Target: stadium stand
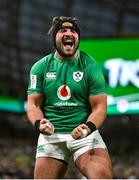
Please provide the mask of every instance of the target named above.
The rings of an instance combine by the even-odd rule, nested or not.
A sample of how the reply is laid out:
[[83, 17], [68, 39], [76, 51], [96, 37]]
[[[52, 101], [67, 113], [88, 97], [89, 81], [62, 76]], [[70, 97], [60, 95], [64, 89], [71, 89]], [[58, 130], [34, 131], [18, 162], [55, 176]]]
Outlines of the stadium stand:
[[[43, 0], [21, 0], [1, 0], [0, 7], [0, 97], [10, 97], [18, 99], [20, 101], [26, 101], [26, 91], [28, 84], [28, 76], [29, 70], [33, 63], [50, 52], [53, 48], [51, 38], [46, 35], [50, 25], [52, 17], [62, 15], [76, 17], [78, 18], [81, 28], [81, 34], [82, 38], [99, 38], [139, 37], [139, 0], [78, 0], [53, 0], [49, 1]], [[0, 179], [15, 179], [26, 178], [30, 179], [33, 177], [33, 173], [35, 153], [35, 148], [37, 137], [37, 135], [27, 120], [25, 113], [23, 112], [14, 113], [0, 109]], [[139, 128], [138, 115], [134, 115], [130, 116], [126, 115], [124, 116], [116, 116], [108, 117], [105, 125], [101, 131], [107, 143], [110, 148], [110, 152], [112, 157], [113, 165], [114, 178], [119, 179], [126, 178], [136, 179], [134, 178], [139, 178], [138, 166], [139, 168], [138, 155], [139, 146], [136, 139], [139, 138]], [[84, 178], [77, 170], [71, 161], [66, 177], [67, 178]]]

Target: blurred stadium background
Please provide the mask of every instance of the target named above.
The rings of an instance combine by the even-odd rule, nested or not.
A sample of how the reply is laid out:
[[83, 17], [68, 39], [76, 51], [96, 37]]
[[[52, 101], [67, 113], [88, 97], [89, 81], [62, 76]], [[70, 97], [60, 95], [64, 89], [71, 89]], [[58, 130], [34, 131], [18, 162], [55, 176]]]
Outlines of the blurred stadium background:
[[[81, 47], [95, 55], [95, 50], [102, 50], [103, 55], [104, 49], [99, 45], [100, 49], [95, 49], [96, 45], [101, 41], [118, 40], [122, 39], [125, 43], [118, 49], [116, 48], [113, 55], [110, 48], [106, 50], [107, 54], [112, 54], [111, 58], [121, 58], [118, 50], [125, 51], [121, 57], [137, 65], [132, 68], [137, 70], [134, 75], [136, 81], [136, 85], [129, 81], [129, 87], [118, 85], [118, 91], [113, 88], [114, 94], [121, 92], [120, 99], [116, 99], [115, 104], [109, 104], [113, 106], [108, 108], [108, 116], [103, 126], [100, 130], [104, 139], [108, 146], [112, 158], [114, 179], [131, 178], [139, 178], [139, 173], [138, 169], [139, 165], [139, 117], [139, 95], [138, 91], [139, 85], [139, 0], [55, 0], [51, 1], [41, 0], [0, 0], [0, 179], [13, 178], [32, 178], [34, 165], [35, 149], [38, 135], [28, 121], [25, 113], [26, 105], [26, 92], [28, 84], [29, 71], [32, 64], [42, 57], [51, 52], [53, 45], [51, 39], [47, 34], [53, 16], [57, 16], [61, 15], [68, 16], [77, 17], [81, 28]], [[65, 178], [85, 178], [78, 172], [71, 159], [71, 161]], [[127, 96], [127, 90], [130, 98], [134, 96], [131, 110], [127, 109], [130, 105], [128, 98], [124, 97], [124, 92]], [[89, 43], [88, 40], [92, 42], [92, 50], [86, 49], [91, 47], [83, 44], [83, 42]], [[128, 46], [124, 49], [126, 41], [131, 45], [130, 41], [134, 40], [133, 46]], [[110, 103], [115, 98], [112, 93], [110, 95]], [[101, 56], [101, 63], [107, 60]], [[98, 51], [97, 58], [102, 53]], [[117, 100], [120, 100], [120, 104], [117, 104]], [[129, 51], [132, 51], [128, 58]], [[127, 76], [130, 74], [126, 70]], [[113, 42], [112, 44], [107, 47], [113, 46]], [[107, 82], [109, 83], [108, 79], [106, 78]]]

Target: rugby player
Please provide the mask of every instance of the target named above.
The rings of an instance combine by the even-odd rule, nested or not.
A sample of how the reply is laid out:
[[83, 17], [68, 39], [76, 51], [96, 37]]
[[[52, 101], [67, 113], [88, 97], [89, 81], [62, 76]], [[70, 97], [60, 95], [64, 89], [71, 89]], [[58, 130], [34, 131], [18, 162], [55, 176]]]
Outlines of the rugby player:
[[112, 178], [112, 167], [110, 157], [105, 143], [102, 138], [98, 129], [100, 128], [106, 118], [107, 104], [107, 97], [104, 78], [101, 70], [95, 60], [84, 52], [79, 49], [80, 37], [80, 29], [76, 18], [59, 16], [61, 17], [54, 17], [48, 34], [52, 36], [55, 49], [54, 51], [36, 62], [32, 67], [30, 71], [30, 77], [28, 90], [27, 111], [28, 119], [39, 133], [34, 174], [34, 179], [53, 179], [64, 178], [70, 157], [73, 157], [76, 166], [85, 177], [89, 179], [98, 179], [102, 178], [105, 179]]

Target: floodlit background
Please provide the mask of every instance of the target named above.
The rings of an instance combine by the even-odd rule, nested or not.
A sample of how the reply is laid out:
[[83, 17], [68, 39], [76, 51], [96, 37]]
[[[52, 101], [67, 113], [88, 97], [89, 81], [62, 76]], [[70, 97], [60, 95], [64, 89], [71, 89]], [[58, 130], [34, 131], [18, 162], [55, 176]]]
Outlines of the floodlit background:
[[[27, 119], [25, 111], [26, 109], [26, 92], [28, 84], [29, 72], [32, 65], [38, 60], [49, 53], [53, 50], [52, 38], [47, 36], [47, 32], [50, 26], [53, 17], [62, 15], [67, 16], [77, 17], [81, 28], [81, 49], [87, 52], [98, 61], [104, 72], [108, 86], [109, 102], [107, 119], [100, 130], [103, 137], [108, 147], [112, 160], [113, 166], [114, 178], [139, 178], [139, 173], [138, 169], [139, 165], [139, 139], [139, 95], [138, 91], [139, 85], [139, 0], [53, 0], [49, 1], [45, 0], [0, 0], [0, 178], [4, 179], [9, 178], [32, 178], [35, 158], [35, 150], [38, 136]], [[116, 84], [111, 84], [114, 82], [110, 78], [110, 73], [115, 72], [116, 66], [112, 66], [107, 60], [114, 60], [114, 58], [121, 58], [115, 63], [120, 62], [120, 68], [117, 75]], [[72, 159], [65, 178], [83, 178], [74, 165]], [[124, 72], [128, 78], [123, 81], [121, 72]]]

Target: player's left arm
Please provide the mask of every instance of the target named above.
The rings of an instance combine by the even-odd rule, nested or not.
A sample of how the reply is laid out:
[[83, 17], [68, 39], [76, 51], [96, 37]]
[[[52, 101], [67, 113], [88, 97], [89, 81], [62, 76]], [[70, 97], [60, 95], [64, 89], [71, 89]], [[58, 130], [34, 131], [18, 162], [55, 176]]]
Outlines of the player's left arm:
[[92, 110], [90, 114], [87, 119], [86, 123], [80, 125], [73, 130], [71, 134], [74, 139], [78, 139], [86, 137], [88, 135], [93, 132], [101, 126], [104, 121], [106, 117], [107, 111], [107, 95], [105, 94], [100, 94], [96, 95], [93, 95], [89, 96], [89, 102]]
[[[89, 101], [91, 108], [91, 112], [89, 116], [88, 115], [87, 124], [90, 128], [92, 133], [95, 129], [95, 128], [98, 129], [104, 121], [106, 117], [107, 111], [107, 97], [106, 88], [106, 84], [103, 73], [101, 69], [98, 65], [99, 64], [94, 63], [90, 68], [95, 69], [92, 72], [89, 68], [88, 75], [89, 95]], [[94, 68], [93, 66], [94, 64]], [[92, 73], [89, 73], [90, 72]]]
[[101, 126], [104, 121], [106, 117], [107, 111], [107, 94], [103, 93], [105, 94], [101, 94], [89, 96], [89, 102], [91, 106], [92, 111], [90, 115], [88, 117], [87, 122], [90, 121], [95, 125], [97, 129]]
[[103, 74], [99, 66], [95, 63], [92, 63], [87, 66], [88, 78], [88, 91], [89, 95], [88, 100], [91, 107], [91, 112], [88, 117], [85, 123], [80, 125], [73, 130], [72, 133], [72, 137], [75, 139], [77, 139], [85, 137], [99, 128], [104, 121], [106, 117], [107, 109], [107, 98], [105, 80]]

